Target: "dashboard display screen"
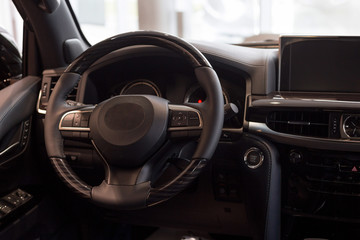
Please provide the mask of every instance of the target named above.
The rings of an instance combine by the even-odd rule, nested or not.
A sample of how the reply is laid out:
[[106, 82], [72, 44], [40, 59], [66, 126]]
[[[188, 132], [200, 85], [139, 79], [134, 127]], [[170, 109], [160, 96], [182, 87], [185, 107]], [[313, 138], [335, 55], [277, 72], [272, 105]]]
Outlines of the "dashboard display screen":
[[360, 93], [360, 37], [296, 37], [282, 36], [280, 40], [280, 91], [318, 92]]

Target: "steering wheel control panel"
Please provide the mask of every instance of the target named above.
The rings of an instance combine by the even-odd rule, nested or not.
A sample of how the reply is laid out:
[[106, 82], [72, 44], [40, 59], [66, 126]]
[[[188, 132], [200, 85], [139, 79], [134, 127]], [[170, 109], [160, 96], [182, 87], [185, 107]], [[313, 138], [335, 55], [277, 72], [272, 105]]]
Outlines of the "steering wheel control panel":
[[85, 111], [74, 111], [66, 113], [62, 118], [59, 125], [59, 128], [63, 137], [70, 138], [88, 138], [89, 136], [89, 120], [91, 113], [90, 109], [89, 111], [83, 110]]

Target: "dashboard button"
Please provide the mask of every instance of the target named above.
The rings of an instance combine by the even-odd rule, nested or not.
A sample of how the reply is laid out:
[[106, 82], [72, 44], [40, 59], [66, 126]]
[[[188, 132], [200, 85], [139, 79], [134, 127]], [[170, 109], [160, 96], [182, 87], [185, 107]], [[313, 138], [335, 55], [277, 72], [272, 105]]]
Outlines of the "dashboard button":
[[291, 163], [296, 164], [301, 163], [303, 161], [303, 157], [301, 152], [295, 150], [291, 150], [293, 151], [290, 151], [289, 155], [289, 159]]
[[244, 161], [248, 168], [255, 169], [261, 166], [263, 162], [264, 158], [264, 156], [263, 152], [259, 149], [255, 147], [252, 147], [245, 152], [244, 157]]

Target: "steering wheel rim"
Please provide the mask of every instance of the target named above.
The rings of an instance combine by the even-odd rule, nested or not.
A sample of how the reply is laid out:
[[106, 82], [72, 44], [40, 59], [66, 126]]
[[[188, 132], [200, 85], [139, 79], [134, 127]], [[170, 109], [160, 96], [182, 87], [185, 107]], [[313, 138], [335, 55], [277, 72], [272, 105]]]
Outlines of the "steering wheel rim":
[[[100, 42], [87, 50], [69, 65], [58, 81], [49, 100], [44, 124], [46, 149], [51, 162], [59, 178], [79, 195], [107, 208], [124, 209], [135, 209], [147, 207], [165, 201], [180, 192], [196, 178], [211, 158], [215, 150], [221, 134], [223, 122], [223, 97], [219, 79], [204, 55], [192, 45], [177, 37], [159, 32], [147, 31], [138, 31], [118, 35]], [[90, 186], [83, 182], [72, 170], [66, 161], [63, 145], [63, 138], [60, 131], [61, 125], [65, 115], [75, 110], [83, 111], [86, 106], [79, 104], [71, 104], [66, 103], [66, 97], [80, 80], [83, 73], [96, 61], [110, 52], [134, 45], [152, 45], [168, 49], [183, 57], [193, 67], [197, 80], [207, 94], [207, 100], [201, 104], [187, 104], [186, 108], [192, 108], [201, 113], [198, 119], [202, 121], [202, 130], [198, 144], [189, 164], [185, 167], [183, 171], [166, 184], [154, 189], [150, 180], [130, 185], [126, 184], [114, 184], [109, 180], [113, 166], [104, 157], [93, 141], [102, 142], [96, 139], [95, 134], [90, 128], [90, 135], [95, 148], [102, 157], [107, 166], [107, 178], [98, 186]], [[116, 105], [129, 104], [129, 97], [113, 97], [108, 101]], [[144, 98], [154, 109], [159, 99], [153, 99], [148, 96], [139, 96], [135, 99]], [[168, 110], [165, 115], [169, 116], [173, 110], [168, 102], [160, 100], [162, 107], [166, 106]], [[94, 116], [92, 111], [90, 121], [90, 126], [94, 126]], [[98, 105], [109, 106], [107, 100]], [[167, 118], [162, 127], [170, 125]], [[101, 111], [99, 106], [96, 106], [93, 111]], [[158, 134], [159, 144], [163, 134]], [[169, 129], [165, 129], [166, 134]]]

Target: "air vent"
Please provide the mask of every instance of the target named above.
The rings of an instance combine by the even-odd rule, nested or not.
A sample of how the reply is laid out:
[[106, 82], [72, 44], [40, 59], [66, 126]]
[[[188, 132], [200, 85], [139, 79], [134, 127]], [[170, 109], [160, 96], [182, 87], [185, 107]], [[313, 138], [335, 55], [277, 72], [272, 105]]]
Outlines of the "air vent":
[[[42, 114], [46, 114], [46, 109], [50, 96], [54, 89], [56, 84], [64, 70], [65, 69], [51, 69], [49, 70], [45, 70], [43, 73], [42, 88], [39, 96], [38, 105], [38, 112]], [[76, 85], [73, 90], [68, 94], [67, 100], [76, 101], [76, 96], [78, 87]]]
[[50, 93], [49, 95], [52, 93], [58, 80], [60, 77], [61, 76], [53, 76], [49, 79], [51, 79], [50, 82]]
[[[50, 91], [49, 96], [50, 96], [56, 84], [60, 77], [61, 76], [55, 76], [51, 77]], [[69, 94], [67, 98], [67, 100], [71, 100], [74, 101], [76, 100], [76, 96], [78, 87], [77, 84], [74, 88]]]
[[[50, 91], [49, 96], [50, 98], [50, 96], [53, 91], [53, 88], [54, 90], [56, 84], [60, 77], [61, 76], [55, 76], [51, 77]], [[72, 91], [68, 94], [67, 100], [71, 100], [74, 101], [76, 100], [76, 96], [78, 87], [77, 84]]]
[[305, 136], [316, 137], [327, 138], [329, 133], [329, 112], [301, 111], [276, 111], [270, 113], [267, 118], [267, 124], [269, 128], [275, 131], [288, 134]]
[[306, 179], [308, 182], [307, 187], [309, 191], [314, 192], [325, 194], [348, 196], [360, 196], [360, 165], [357, 158], [352, 159], [336, 156], [311, 156], [306, 162]]

